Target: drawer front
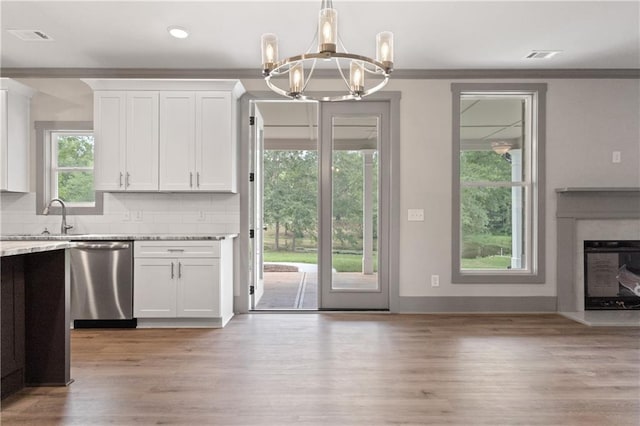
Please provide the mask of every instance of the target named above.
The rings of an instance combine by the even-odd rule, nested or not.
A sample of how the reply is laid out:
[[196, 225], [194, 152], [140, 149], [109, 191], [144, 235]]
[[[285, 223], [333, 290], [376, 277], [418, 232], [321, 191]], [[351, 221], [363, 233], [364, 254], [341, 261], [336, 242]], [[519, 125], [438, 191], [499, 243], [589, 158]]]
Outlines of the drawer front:
[[134, 241], [134, 257], [171, 258], [187, 257], [194, 258], [220, 258], [220, 242], [211, 240], [200, 240], [196, 241]]

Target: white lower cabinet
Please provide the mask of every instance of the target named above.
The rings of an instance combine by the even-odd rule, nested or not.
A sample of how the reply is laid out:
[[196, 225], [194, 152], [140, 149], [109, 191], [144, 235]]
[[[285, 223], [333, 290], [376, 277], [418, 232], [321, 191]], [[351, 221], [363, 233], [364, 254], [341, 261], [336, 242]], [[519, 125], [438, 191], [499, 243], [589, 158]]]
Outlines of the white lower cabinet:
[[175, 264], [176, 260], [172, 260], [151, 258], [134, 258], [134, 316], [138, 318], [143, 318], [147, 317], [156, 318], [161, 317], [165, 318], [176, 317], [176, 296], [178, 283], [175, 277]]
[[182, 317], [220, 317], [220, 296], [219, 292], [220, 284], [220, 270], [219, 259], [200, 259], [184, 258], [177, 260], [178, 279], [177, 294], [177, 316]]
[[173, 327], [186, 326], [224, 326], [233, 315], [232, 239], [226, 239], [217, 241], [206, 240], [196, 241], [135, 241], [134, 246], [134, 315], [138, 320], [139, 326], [169, 326]]

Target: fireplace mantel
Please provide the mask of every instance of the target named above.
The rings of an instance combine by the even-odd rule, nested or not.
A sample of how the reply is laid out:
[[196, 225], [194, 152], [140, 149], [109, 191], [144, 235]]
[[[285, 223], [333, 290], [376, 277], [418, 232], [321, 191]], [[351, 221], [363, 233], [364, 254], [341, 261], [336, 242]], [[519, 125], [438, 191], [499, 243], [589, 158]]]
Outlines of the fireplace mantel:
[[583, 309], [577, 305], [576, 294], [576, 279], [575, 275], [577, 235], [576, 229], [578, 220], [607, 220], [640, 219], [640, 187], [628, 188], [585, 188], [562, 188], [556, 189], [557, 197], [557, 256], [563, 260], [558, 259], [557, 266], [557, 308], [559, 312], [575, 312]]

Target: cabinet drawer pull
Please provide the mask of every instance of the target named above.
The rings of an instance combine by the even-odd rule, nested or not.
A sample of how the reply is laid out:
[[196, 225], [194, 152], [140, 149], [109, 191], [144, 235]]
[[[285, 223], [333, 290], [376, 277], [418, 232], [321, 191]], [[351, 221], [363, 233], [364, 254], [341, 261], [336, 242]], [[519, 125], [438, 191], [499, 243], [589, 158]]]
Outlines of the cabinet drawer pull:
[[184, 249], [173, 249], [169, 248], [171, 249], [167, 249], [167, 251], [172, 252], [183, 252], [186, 250]]

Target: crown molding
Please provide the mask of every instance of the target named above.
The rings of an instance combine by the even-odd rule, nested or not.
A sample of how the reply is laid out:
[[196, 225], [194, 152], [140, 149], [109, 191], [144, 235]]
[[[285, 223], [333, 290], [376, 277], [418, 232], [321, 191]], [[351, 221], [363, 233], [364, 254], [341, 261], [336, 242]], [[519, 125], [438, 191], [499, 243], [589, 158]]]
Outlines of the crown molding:
[[[261, 71], [256, 69], [178, 69], [134, 68], [0, 68], [1, 77], [20, 78], [161, 78], [168, 79], [172, 78], [189, 79], [262, 79]], [[392, 75], [392, 79], [640, 79], [640, 68], [618, 69], [610, 69], [405, 69], [395, 70]], [[318, 78], [331, 78], [335, 75], [329, 70], [315, 70], [314, 75]]]

